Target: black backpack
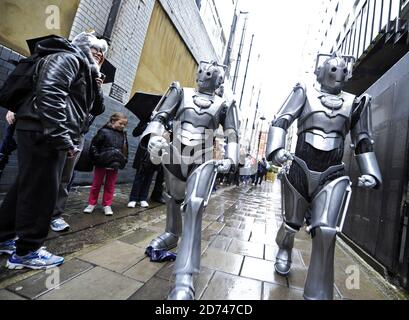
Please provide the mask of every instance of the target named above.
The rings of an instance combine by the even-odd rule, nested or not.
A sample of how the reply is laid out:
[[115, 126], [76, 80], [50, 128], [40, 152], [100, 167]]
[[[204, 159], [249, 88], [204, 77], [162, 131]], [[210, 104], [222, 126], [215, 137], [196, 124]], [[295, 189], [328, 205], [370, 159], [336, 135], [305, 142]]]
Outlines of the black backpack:
[[34, 77], [37, 73], [37, 68], [39, 61], [44, 57], [36, 53], [29, 57], [21, 60], [20, 60], [16, 67], [8, 77], [0, 91], [0, 106], [16, 113], [20, 106], [24, 104], [27, 100], [27, 99], [32, 97], [34, 92]]

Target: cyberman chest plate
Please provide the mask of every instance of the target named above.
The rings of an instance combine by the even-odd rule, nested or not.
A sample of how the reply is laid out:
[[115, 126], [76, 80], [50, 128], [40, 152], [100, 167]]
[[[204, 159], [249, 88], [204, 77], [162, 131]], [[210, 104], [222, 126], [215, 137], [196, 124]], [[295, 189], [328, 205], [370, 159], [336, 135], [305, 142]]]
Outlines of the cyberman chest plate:
[[355, 101], [355, 96], [345, 92], [338, 95], [331, 95], [318, 91], [312, 86], [307, 88], [307, 99], [298, 123], [298, 134], [306, 133], [306, 142], [315, 148], [324, 151], [330, 151], [339, 148], [344, 142], [345, 137], [348, 133], [350, 129], [352, 109]]
[[193, 89], [184, 89], [184, 96], [173, 123], [174, 129], [174, 137], [179, 139], [183, 145], [190, 146], [198, 145], [210, 140], [213, 141], [214, 135], [220, 124], [220, 115], [222, 110], [225, 106], [224, 100], [217, 96], [209, 97], [199, 94]]

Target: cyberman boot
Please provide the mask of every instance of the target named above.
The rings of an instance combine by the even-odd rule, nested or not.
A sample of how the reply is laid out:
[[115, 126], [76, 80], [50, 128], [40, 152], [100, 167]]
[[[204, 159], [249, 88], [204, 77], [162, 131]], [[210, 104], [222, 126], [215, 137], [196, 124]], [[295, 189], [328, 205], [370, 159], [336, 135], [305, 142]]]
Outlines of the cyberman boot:
[[294, 247], [294, 242], [295, 234], [299, 231], [288, 226], [284, 221], [279, 230], [276, 238], [276, 242], [279, 247], [279, 250], [276, 257], [276, 261], [274, 266], [277, 273], [282, 276], [287, 276], [290, 272], [292, 260], [291, 260], [293, 245]]

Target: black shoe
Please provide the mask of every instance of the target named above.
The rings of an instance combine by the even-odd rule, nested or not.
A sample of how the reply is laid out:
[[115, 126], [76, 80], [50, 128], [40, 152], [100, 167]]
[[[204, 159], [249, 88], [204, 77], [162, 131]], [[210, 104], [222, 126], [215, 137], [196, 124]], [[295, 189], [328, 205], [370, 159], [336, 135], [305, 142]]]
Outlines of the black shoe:
[[166, 202], [165, 198], [161, 195], [162, 196], [151, 196], [150, 200], [161, 204], [166, 204]]

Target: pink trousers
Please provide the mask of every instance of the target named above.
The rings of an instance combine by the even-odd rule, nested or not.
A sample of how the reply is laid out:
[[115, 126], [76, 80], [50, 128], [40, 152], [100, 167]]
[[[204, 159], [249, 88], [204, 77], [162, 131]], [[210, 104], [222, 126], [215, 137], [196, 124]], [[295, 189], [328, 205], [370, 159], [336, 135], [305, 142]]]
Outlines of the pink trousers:
[[[111, 170], [104, 168], [95, 167], [93, 181], [90, 193], [89, 200], [89, 205], [97, 205], [98, 199], [102, 184], [104, 183], [104, 190], [102, 206], [111, 206], [112, 204], [115, 189], [115, 185], [117, 180], [118, 174], [118, 170]], [[105, 182], [103, 181], [106, 176]]]

